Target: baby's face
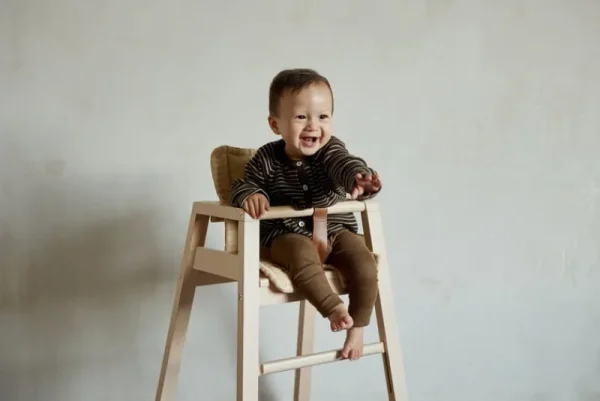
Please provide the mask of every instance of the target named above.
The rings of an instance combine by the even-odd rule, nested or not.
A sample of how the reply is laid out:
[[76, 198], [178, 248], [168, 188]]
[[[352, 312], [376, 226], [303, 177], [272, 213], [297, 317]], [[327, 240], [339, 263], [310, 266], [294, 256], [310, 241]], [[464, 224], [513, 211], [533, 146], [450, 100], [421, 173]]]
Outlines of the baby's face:
[[300, 158], [314, 154], [328, 142], [331, 136], [332, 126], [332, 116], [333, 108], [332, 95], [326, 84], [314, 84], [295, 93], [287, 91], [280, 100], [278, 111], [278, 116], [269, 116], [269, 124], [274, 132], [281, 135], [286, 144], [286, 153], [293, 158]]

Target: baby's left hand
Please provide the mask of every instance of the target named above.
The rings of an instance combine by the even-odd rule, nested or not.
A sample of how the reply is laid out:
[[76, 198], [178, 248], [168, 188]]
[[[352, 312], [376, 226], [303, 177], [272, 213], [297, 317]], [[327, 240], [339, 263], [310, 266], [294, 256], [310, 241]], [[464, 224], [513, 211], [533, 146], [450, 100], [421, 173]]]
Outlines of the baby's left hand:
[[356, 199], [360, 196], [364, 194], [368, 194], [376, 192], [381, 188], [381, 182], [380, 178], [376, 175], [369, 175], [371, 174], [364, 175], [360, 173], [356, 175], [356, 181], [355, 185], [351, 194], [352, 199]]

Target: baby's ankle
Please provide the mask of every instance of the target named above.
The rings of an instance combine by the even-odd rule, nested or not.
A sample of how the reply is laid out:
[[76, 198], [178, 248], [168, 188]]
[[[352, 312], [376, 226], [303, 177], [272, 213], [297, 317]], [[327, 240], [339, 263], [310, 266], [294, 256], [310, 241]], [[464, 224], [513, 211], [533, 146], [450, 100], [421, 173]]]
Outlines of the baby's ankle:
[[331, 323], [331, 327], [332, 331], [337, 331], [341, 330], [350, 329], [353, 325], [353, 321], [345, 305], [341, 304], [336, 306], [329, 315], [328, 318]]
[[340, 303], [333, 308], [329, 315], [330, 316], [337, 314], [339, 315], [340, 313], [347, 314], [348, 312], [346, 305], [344, 303]]

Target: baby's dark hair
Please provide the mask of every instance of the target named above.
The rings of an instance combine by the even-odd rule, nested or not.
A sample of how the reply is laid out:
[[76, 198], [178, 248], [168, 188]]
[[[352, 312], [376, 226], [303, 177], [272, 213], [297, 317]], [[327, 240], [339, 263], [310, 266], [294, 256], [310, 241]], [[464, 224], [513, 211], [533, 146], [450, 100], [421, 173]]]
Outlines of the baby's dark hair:
[[274, 77], [271, 83], [269, 93], [269, 113], [274, 116], [277, 115], [279, 102], [280, 98], [286, 90], [290, 90], [293, 92], [301, 91], [300, 90], [313, 84], [323, 83], [329, 88], [332, 98], [332, 109], [333, 107], [333, 92], [329, 80], [314, 70], [312, 69], [299, 68], [295, 69], [287, 69], [280, 72]]

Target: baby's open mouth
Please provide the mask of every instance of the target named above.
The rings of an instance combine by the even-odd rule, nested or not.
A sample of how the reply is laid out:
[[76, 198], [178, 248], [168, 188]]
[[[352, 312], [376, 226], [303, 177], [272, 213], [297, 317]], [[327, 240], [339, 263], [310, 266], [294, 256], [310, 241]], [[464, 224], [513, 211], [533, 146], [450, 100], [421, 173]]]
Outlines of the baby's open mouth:
[[316, 144], [316, 143], [318, 139], [317, 137], [302, 137], [301, 140], [303, 144], [311, 146], [310, 145]]

